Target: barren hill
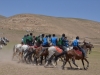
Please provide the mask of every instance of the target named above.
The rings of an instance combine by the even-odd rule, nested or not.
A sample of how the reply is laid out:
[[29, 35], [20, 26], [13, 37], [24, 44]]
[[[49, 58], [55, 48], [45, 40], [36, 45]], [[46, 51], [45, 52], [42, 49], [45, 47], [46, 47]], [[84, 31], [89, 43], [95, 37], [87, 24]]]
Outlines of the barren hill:
[[1, 15], [0, 16], [0, 20], [6, 19], [6, 17]]
[[100, 23], [98, 22], [88, 20], [75, 18], [65, 18], [57, 17], [45, 16], [41, 15], [27, 14], [19, 14], [17, 15], [16, 15], [9, 17], [8, 18], [1, 21], [0, 27], [5, 28], [20, 30], [32, 30], [36, 32], [47, 33], [53, 33], [61, 35], [63, 33], [64, 33], [68, 36], [70, 37], [74, 37], [78, 35], [83, 38], [86, 38], [84, 37], [99, 39], [100, 37]]

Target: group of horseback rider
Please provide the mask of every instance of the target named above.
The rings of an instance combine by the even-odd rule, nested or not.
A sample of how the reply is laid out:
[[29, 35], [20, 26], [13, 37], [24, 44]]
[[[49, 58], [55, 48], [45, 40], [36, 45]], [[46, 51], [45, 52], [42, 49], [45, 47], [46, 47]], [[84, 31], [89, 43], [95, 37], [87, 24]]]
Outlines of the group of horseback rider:
[[[69, 47], [69, 41], [65, 35], [66, 34], [62, 34], [61, 38], [57, 38], [55, 34], [51, 35], [50, 33], [49, 35], [41, 34], [38, 36], [37, 37], [33, 36], [33, 35], [31, 32], [30, 34], [24, 35], [24, 37], [22, 39], [22, 44], [26, 44], [30, 46], [33, 46], [34, 45], [38, 47], [41, 45], [44, 47], [57, 46], [63, 50], [63, 51], [59, 56], [65, 53], [66, 51], [67, 53], [67, 47]], [[73, 39], [71, 46], [72, 44], [73, 48], [76, 48], [77, 47], [82, 53], [84, 57], [86, 57], [86, 53], [84, 49], [79, 46], [79, 37], [78, 35], [74, 41]]]

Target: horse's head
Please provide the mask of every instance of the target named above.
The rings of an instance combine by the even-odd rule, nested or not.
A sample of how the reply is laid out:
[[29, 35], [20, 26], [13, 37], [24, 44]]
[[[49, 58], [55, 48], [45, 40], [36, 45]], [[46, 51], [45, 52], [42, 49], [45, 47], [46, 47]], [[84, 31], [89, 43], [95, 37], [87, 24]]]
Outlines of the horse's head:
[[3, 45], [7, 45], [7, 42], [3, 39], [1, 39], [0, 44]]
[[90, 43], [90, 47], [93, 48], [94, 48], [94, 45]]
[[7, 42], [9, 42], [9, 40], [5, 37], [2, 38]]

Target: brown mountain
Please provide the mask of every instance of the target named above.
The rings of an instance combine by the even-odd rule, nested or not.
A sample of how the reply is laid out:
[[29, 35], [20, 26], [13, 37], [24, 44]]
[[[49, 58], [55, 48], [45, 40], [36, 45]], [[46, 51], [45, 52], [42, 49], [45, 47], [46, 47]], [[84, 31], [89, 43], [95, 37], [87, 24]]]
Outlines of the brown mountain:
[[1, 15], [0, 16], [0, 20], [6, 19], [6, 17]]
[[82, 38], [86, 38], [85, 37], [93, 39], [93, 38], [95, 39], [97, 39], [95, 38], [100, 39], [100, 23], [98, 22], [88, 20], [75, 18], [70, 18], [54, 17], [41, 15], [27, 14], [19, 14], [17, 15], [16, 15], [9, 17], [5, 19], [0, 22], [0, 27], [5, 28], [13, 29], [18, 30], [31, 30], [35, 32], [46, 33], [53, 33], [61, 35], [63, 33], [64, 33], [68, 36], [70, 37], [74, 37], [78, 35]]

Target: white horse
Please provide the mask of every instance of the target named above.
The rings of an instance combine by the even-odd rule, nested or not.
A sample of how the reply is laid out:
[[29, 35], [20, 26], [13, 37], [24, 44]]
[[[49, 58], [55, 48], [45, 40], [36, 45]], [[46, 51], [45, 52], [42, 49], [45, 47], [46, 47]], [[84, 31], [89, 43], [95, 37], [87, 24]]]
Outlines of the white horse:
[[[48, 55], [49, 53], [47, 61], [45, 65], [45, 68], [48, 64], [49, 66], [50, 61], [54, 58], [52, 58], [54, 54], [56, 56], [63, 52], [63, 50], [58, 47], [54, 46], [52, 46], [48, 48]], [[67, 47], [66, 46], [66, 51], [68, 51], [74, 48], [71, 46]], [[52, 63], [55, 68], [55, 65], [53, 61]]]
[[18, 55], [19, 59], [20, 62], [23, 58], [24, 54], [25, 51], [29, 50], [30, 47], [28, 45], [20, 44], [16, 44], [15, 46], [14, 44], [13, 50], [13, 54], [12, 58], [13, 60], [15, 56]]

